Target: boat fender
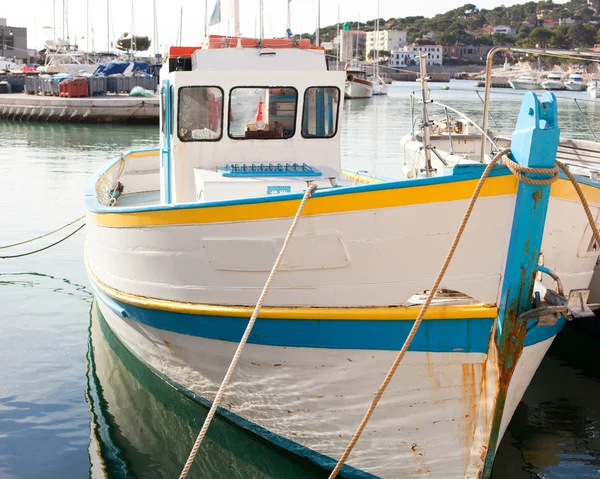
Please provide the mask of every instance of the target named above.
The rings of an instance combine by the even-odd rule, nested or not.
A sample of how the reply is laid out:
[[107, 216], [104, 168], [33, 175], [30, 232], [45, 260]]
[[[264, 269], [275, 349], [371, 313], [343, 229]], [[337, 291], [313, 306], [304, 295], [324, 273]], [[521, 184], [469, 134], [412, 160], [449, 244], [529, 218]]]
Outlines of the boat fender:
[[415, 175], [414, 170], [414, 169], [408, 166], [409, 165], [405, 165], [402, 167], [402, 171], [405, 178], [410, 179], [414, 178]]
[[346, 79], [348, 81], [352, 82], [354, 79], [354, 75], [352, 73], [348, 73]]

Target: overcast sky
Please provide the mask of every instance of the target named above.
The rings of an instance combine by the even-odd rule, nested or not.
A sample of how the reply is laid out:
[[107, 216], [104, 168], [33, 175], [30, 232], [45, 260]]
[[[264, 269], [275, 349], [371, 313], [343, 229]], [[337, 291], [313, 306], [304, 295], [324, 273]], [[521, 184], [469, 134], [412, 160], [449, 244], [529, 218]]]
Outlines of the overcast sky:
[[[105, 50], [107, 42], [107, 0], [1, 0], [0, 17], [7, 18], [8, 26], [27, 26], [29, 47], [41, 48], [46, 37], [52, 38], [52, 32], [42, 27], [53, 27], [53, 11], [56, 12], [57, 35], [61, 36], [63, 22], [62, 7], [65, 2], [68, 15], [69, 35], [72, 42], [76, 38], [79, 46], [85, 49], [88, 43], [91, 51], [93, 38], [96, 51]], [[156, 0], [158, 23], [158, 38], [161, 52], [176, 42], [179, 25], [181, 6], [183, 10], [182, 44], [194, 45], [203, 34], [204, 16], [204, 0]], [[415, 15], [433, 16], [469, 2], [465, 0], [432, 0], [418, 1], [396, 0], [380, 0], [380, 15], [385, 18]], [[321, 26], [336, 23], [339, 5], [341, 21], [374, 18], [377, 13], [377, 1], [351, 0], [321, 0]], [[292, 33], [301, 33], [316, 30], [317, 0], [291, 0]], [[264, 0], [265, 37], [284, 36], [286, 27], [286, 0]], [[123, 33], [131, 30], [132, 20], [132, 0], [109, 0], [111, 7], [110, 23], [111, 41]], [[133, 0], [135, 34], [153, 37], [153, 0]], [[240, 0], [242, 35], [254, 36], [259, 0]], [[493, 8], [501, 4], [510, 5], [521, 2], [510, 0], [481, 0], [474, 2], [479, 8]], [[227, 24], [211, 27], [210, 33], [227, 33]], [[86, 15], [88, 2], [90, 35], [87, 39]], [[216, 0], [208, 0], [209, 16]], [[229, 33], [233, 34], [233, 22], [229, 22]]]

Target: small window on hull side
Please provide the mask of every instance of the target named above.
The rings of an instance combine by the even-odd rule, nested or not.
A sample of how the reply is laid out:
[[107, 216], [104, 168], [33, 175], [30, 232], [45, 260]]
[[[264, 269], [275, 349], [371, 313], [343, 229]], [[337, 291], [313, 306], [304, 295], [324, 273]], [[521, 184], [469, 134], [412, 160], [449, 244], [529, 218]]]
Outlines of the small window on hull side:
[[183, 87], [179, 89], [178, 119], [177, 130], [178, 138], [182, 141], [186, 142], [191, 141], [217, 141], [221, 139], [222, 135], [223, 107], [223, 91], [220, 87], [196, 86], [194, 87]]
[[305, 91], [304, 98], [304, 102], [302, 128], [302, 136], [305, 138], [330, 138], [335, 136], [337, 131], [340, 94], [340, 90], [336, 87], [310, 87]]

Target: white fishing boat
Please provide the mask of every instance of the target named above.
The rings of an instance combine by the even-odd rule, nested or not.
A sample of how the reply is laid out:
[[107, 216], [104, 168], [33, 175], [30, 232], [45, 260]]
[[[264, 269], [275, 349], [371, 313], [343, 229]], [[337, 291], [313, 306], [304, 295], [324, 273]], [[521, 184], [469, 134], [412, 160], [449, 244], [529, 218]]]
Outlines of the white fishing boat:
[[542, 88], [546, 90], [561, 90], [566, 89], [562, 81], [562, 74], [556, 72], [554, 73], [549, 73], [546, 80], [541, 83]]
[[587, 84], [587, 90], [590, 96], [594, 99], [600, 98], [600, 80], [596, 79], [594, 79]]
[[518, 90], [536, 90], [540, 89], [541, 85], [535, 77], [529, 76], [522, 76], [514, 80], [510, 80], [509, 83], [513, 89]]
[[564, 84], [566, 89], [572, 91], [586, 91], [587, 85], [584, 80], [583, 76], [581, 72], [576, 72], [569, 75], [568, 79]]
[[[562, 177], [550, 191], [550, 176], [538, 168], [554, 168], [559, 136], [557, 104], [553, 95], [525, 95], [513, 139], [512, 157], [517, 165], [529, 168], [548, 184], [534, 186], [520, 180], [499, 163], [483, 181], [485, 162], [462, 162], [438, 175], [428, 165], [411, 180], [390, 181], [342, 171], [340, 157], [340, 116], [345, 78], [341, 72], [327, 71], [324, 50], [290, 40], [255, 40], [212, 36], [201, 48], [172, 48], [169, 56], [177, 65], [161, 70], [160, 148], [123, 153], [97, 172], [86, 189], [87, 223], [85, 260], [100, 312], [115, 335], [134, 355], [177, 387], [211, 405], [260, 296], [256, 320], [218, 413], [238, 426], [329, 471], [333, 470], [402, 346], [409, 349], [341, 474], [347, 478], [425, 477], [451, 479], [488, 477], [498, 444], [519, 401], [550, 344], [574, 310], [562, 305], [569, 291], [587, 287], [598, 256], [586, 218]], [[450, 265], [439, 286], [431, 289], [476, 185], [486, 181]], [[595, 216], [600, 208], [599, 182], [587, 178], [584, 187]], [[553, 280], [533, 281], [538, 269], [562, 280], [557, 292]], [[409, 332], [423, 313], [425, 318], [412, 340]], [[539, 298], [558, 298], [555, 307]], [[542, 250], [545, 266], [537, 268]], [[273, 263], [283, 253], [278, 271]], [[431, 300], [426, 313], [419, 312]]]
[[346, 79], [344, 87], [344, 92], [345, 98], [351, 99], [354, 98], [370, 98], [374, 93], [374, 86], [372, 82], [367, 79], [365, 68], [356, 62], [351, 62], [350, 64], [346, 64], [345, 68], [346, 74]]

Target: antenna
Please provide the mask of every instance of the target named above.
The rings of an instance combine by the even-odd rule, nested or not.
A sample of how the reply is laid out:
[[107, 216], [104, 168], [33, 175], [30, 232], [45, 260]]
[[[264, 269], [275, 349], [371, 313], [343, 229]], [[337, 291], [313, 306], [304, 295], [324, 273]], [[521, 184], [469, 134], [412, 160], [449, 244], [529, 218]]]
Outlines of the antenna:
[[182, 42], [182, 26], [183, 10], [183, 6], [181, 6], [180, 13], [180, 18], [179, 37], [179, 46], [181, 46]]
[[106, 6], [107, 18], [106, 16], [107, 22], [107, 42], [106, 47], [107, 53], [110, 52], [110, 24], [109, 20], [110, 14], [110, 6], [109, 4], [110, 0], [107, 0]]

